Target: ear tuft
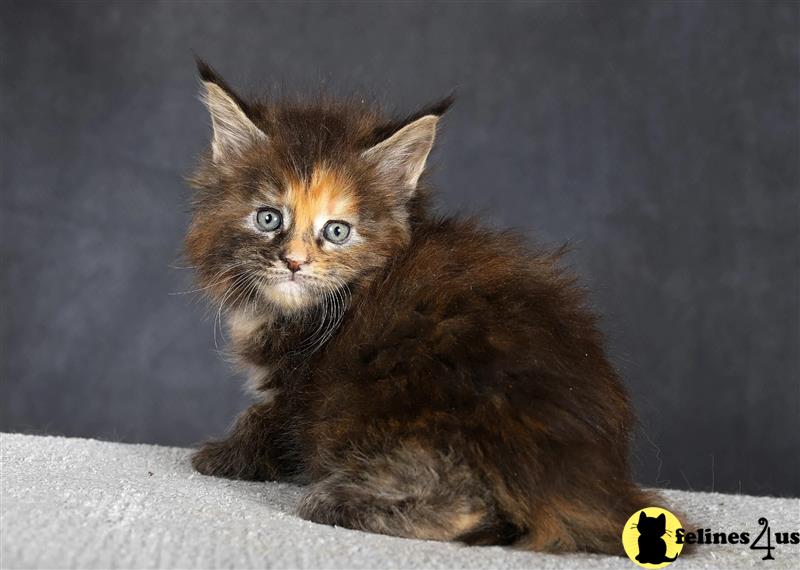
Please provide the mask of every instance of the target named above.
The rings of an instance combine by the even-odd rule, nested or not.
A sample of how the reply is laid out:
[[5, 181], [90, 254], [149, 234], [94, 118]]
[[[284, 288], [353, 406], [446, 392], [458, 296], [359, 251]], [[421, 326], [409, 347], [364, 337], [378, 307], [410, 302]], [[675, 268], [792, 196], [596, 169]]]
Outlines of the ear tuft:
[[195, 54], [195, 61], [197, 66], [198, 72], [202, 80], [206, 82], [218, 83], [221, 79], [209, 64], [198, 56]]
[[404, 127], [425, 116], [430, 115], [440, 117], [444, 115], [455, 102], [455, 94], [452, 93], [442, 99], [430, 104], [400, 120], [391, 121], [381, 126], [373, 133], [374, 141], [379, 142], [389, 137]]
[[432, 104], [425, 109], [422, 110], [421, 113], [434, 115], [440, 117], [446, 113], [455, 102], [455, 93], [451, 93], [444, 98]]

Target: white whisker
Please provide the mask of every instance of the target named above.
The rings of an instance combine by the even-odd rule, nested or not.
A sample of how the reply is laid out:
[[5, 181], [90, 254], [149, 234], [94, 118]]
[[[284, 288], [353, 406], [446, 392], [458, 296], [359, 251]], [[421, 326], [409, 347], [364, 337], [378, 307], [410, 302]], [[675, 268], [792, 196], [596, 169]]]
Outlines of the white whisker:
[[225, 342], [224, 332], [221, 320], [224, 306], [227, 300], [236, 290], [239, 284], [241, 284], [243, 279], [247, 277], [247, 273], [238, 273], [233, 283], [228, 288], [221, 301], [217, 313], [214, 324], [214, 336], [215, 348], [219, 349], [216, 333], [217, 326], [219, 326], [220, 334]]
[[237, 263], [226, 267], [214, 274], [211, 278], [212, 282], [206, 286], [186, 291], [171, 292], [167, 295], [181, 295], [194, 293], [206, 290], [223, 282], [231, 277], [227, 277], [221, 278], [224, 274], [245, 264], [247, 262], [239, 262]]

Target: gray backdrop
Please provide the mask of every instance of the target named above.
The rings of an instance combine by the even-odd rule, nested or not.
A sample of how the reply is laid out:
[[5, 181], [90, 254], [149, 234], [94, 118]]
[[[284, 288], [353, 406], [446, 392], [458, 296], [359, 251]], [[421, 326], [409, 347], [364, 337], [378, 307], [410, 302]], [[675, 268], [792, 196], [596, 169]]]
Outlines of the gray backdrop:
[[648, 484], [754, 493], [800, 494], [800, 306], [800, 201], [798, 163], [798, 3], [727, 2], [443, 4], [292, 4], [147, 2], [3, 3], [2, 8], [2, 240], [2, 429], [184, 446], [222, 432], [245, 401], [238, 380], [215, 347], [210, 313], [194, 295], [169, 295], [192, 287], [190, 271], [177, 269], [190, 194], [181, 180], [207, 143], [210, 123], [199, 101], [191, 49], [202, 55], [245, 92], [264, 87], [374, 94], [404, 111], [458, 88], [459, 102], [446, 118], [433, 162], [443, 211], [479, 212], [490, 224], [518, 227], [546, 243], [574, 242], [578, 250], [569, 259], [593, 291], [592, 301], [602, 313], [613, 357], [632, 390], [642, 423], [634, 454], [640, 480]]

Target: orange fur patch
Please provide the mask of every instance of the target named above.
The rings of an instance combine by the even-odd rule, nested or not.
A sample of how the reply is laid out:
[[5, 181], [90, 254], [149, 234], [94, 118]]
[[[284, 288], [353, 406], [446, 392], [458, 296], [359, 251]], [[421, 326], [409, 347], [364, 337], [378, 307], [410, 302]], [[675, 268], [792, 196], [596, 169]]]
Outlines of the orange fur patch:
[[286, 197], [287, 203], [290, 207], [293, 217], [292, 226], [293, 240], [304, 241], [309, 235], [313, 236], [320, 228], [319, 226], [329, 220], [344, 219], [352, 219], [356, 212], [355, 205], [355, 196], [351, 183], [345, 175], [324, 167], [318, 167], [313, 173], [310, 181], [297, 181], [290, 183]]

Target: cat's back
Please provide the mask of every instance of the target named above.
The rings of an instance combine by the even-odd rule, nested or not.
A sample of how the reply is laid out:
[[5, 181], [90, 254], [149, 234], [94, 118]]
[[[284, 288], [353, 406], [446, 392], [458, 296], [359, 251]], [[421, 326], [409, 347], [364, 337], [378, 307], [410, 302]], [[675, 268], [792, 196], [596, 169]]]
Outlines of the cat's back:
[[472, 219], [436, 218], [424, 222], [415, 228], [411, 242], [405, 254], [399, 257], [391, 267], [384, 282], [384, 292], [402, 305], [414, 304], [416, 309], [437, 309], [453, 316], [459, 313], [492, 308], [494, 314], [503, 313], [516, 314], [520, 304], [526, 304], [530, 310], [553, 308], [551, 303], [565, 297], [575, 296], [575, 301], [580, 294], [572, 286], [573, 281], [558, 265], [558, 253], [538, 251], [529, 245], [521, 234], [512, 230], [498, 231], [484, 227]]

